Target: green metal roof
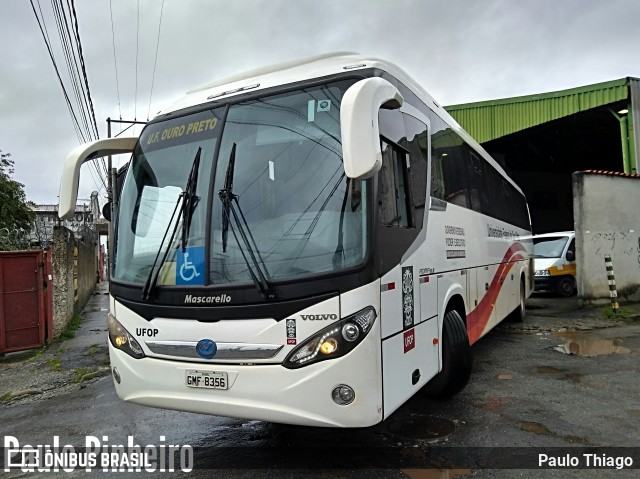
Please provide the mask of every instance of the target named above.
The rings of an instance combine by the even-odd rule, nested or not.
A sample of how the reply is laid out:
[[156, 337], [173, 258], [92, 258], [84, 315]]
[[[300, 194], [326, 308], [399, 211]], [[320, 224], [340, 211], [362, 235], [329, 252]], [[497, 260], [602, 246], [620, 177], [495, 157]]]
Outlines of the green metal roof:
[[615, 80], [561, 91], [495, 100], [447, 106], [445, 108], [468, 133], [480, 143], [485, 142], [550, 121], [629, 98], [629, 78]]

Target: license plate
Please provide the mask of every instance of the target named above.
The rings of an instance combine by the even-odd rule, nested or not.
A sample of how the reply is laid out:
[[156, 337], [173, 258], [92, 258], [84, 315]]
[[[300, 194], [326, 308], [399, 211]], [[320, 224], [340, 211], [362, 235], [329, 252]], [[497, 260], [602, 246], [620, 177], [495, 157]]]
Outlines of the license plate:
[[226, 372], [210, 371], [186, 370], [185, 382], [186, 386], [194, 388], [219, 389], [228, 390], [228, 378]]

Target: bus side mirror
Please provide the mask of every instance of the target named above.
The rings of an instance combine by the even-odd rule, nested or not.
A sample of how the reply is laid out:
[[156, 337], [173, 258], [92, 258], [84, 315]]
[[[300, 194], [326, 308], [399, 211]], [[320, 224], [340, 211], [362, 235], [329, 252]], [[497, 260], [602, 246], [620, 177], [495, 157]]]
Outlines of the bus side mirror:
[[569, 250], [566, 254], [566, 260], [570, 262], [575, 261], [575, 254], [573, 251]]
[[72, 150], [65, 161], [63, 167], [59, 196], [59, 205], [58, 214], [61, 219], [70, 219], [75, 213], [79, 182], [80, 168], [84, 162], [99, 157], [115, 154], [132, 153], [138, 140], [138, 137], [117, 137], [92, 142], [81, 145]]
[[378, 77], [361, 80], [354, 84], [346, 91], [341, 103], [340, 114], [343, 155], [343, 162], [346, 176], [353, 179], [366, 179], [372, 176], [382, 167], [382, 157], [378, 119], [379, 108], [392, 109], [400, 108], [404, 100], [397, 88], [387, 81]]
[[106, 202], [103, 206], [102, 210], [102, 214], [105, 219], [110, 222], [111, 222], [111, 202]]

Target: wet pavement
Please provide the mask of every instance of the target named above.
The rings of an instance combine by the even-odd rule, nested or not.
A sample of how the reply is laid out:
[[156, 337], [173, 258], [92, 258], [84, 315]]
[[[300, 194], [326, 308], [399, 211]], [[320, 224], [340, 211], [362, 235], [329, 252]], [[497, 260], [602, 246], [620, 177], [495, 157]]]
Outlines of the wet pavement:
[[[127, 436], [132, 435], [138, 444], [158, 444], [162, 435], [167, 443], [195, 447], [196, 469], [184, 477], [212, 477], [207, 467], [220, 467], [215, 477], [305, 477], [338, 478], [346, 477], [477, 478], [510, 477], [637, 477], [636, 471], [582, 470], [485, 469], [452, 459], [457, 454], [510, 454], [515, 448], [546, 447], [634, 447], [640, 445], [640, 336], [639, 305], [628, 308], [624, 319], [607, 318], [602, 307], [578, 308], [577, 300], [536, 295], [528, 301], [527, 320], [522, 324], [504, 323], [473, 346], [474, 370], [470, 383], [462, 393], [448, 401], [435, 401], [418, 394], [383, 423], [368, 429], [343, 430], [297, 427], [155, 409], [124, 403], [117, 398], [109, 375], [104, 377], [106, 353], [105, 315], [108, 304], [103, 285], [84, 310], [85, 319], [74, 338], [51, 346], [34, 359], [21, 357], [0, 359], [0, 413], [0, 436], [12, 435], [29, 444], [49, 444], [55, 434], [66, 444], [83, 445], [87, 435], [108, 437], [109, 444], [126, 444]], [[321, 467], [323, 456], [331, 464], [329, 453], [339, 454], [342, 460], [354, 459], [339, 469]], [[7, 391], [41, 388], [41, 392], [8, 398]], [[290, 450], [292, 466], [276, 469]], [[305, 468], [304, 455], [317, 450]], [[431, 468], [414, 467], [417, 457]], [[19, 472], [10, 472], [7, 477], [32, 477]], [[50, 371], [55, 360], [59, 360], [60, 371]], [[93, 475], [77, 472], [71, 476], [81, 477]]]

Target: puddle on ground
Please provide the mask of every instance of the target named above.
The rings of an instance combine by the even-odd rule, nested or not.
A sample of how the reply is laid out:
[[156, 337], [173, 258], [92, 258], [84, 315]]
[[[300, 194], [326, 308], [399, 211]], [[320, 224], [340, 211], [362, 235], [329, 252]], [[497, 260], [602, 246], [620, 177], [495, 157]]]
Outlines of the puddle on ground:
[[582, 384], [583, 380], [583, 375], [578, 373], [568, 373], [563, 376], [562, 375], [562, 379], [572, 382], [576, 384]]
[[446, 470], [436, 469], [402, 469], [400, 471], [412, 479], [454, 479], [462, 477], [471, 476], [474, 472], [470, 469], [450, 469]]
[[563, 332], [561, 333], [555, 333], [553, 335], [566, 340], [566, 342], [553, 348], [556, 351], [566, 354], [589, 357], [613, 354], [629, 354], [632, 349], [622, 346], [624, 340], [617, 338], [612, 339], [595, 337], [591, 335], [587, 337], [584, 333], [578, 332]]
[[83, 310], [83, 313], [92, 313], [104, 311], [103, 308], [97, 307], [99, 308], [87, 308]]
[[508, 398], [504, 397], [491, 397], [483, 401], [478, 404], [480, 408], [487, 410], [500, 413], [504, 411], [508, 405]]
[[443, 437], [452, 433], [455, 429], [455, 424], [448, 419], [431, 416], [425, 416], [415, 414], [408, 418], [403, 417], [402, 420], [392, 421], [388, 424], [388, 430], [395, 435], [410, 439], [433, 439]]
[[553, 373], [560, 373], [564, 372], [564, 370], [557, 368], [549, 366], [539, 366], [535, 368], [535, 372], [540, 373], [548, 374]]
[[533, 422], [524, 421], [519, 423], [518, 426], [521, 430], [534, 433], [540, 435], [549, 436], [553, 434], [549, 429], [541, 424]]
[[570, 436], [564, 436], [564, 438], [568, 443], [573, 444], [577, 444], [587, 446], [596, 446], [592, 442], [587, 439], [588, 438], [578, 436], [574, 436], [568, 435]]
[[570, 444], [577, 444], [587, 446], [595, 446], [588, 439], [583, 437], [570, 435], [558, 435], [554, 433], [545, 426], [541, 424], [534, 422], [528, 422], [521, 422], [517, 425], [521, 430], [539, 435], [548, 436], [560, 437]]
[[591, 381], [584, 380], [583, 374], [574, 372], [567, 372], [566, 370], [549, 366], [539, 366], [534, 369], [536, 373], [551, 374], [562, 374], [557, 379], [568, 381], [577, 384], [588, 387], [598, 388], [604, 386], [605, 382]]

